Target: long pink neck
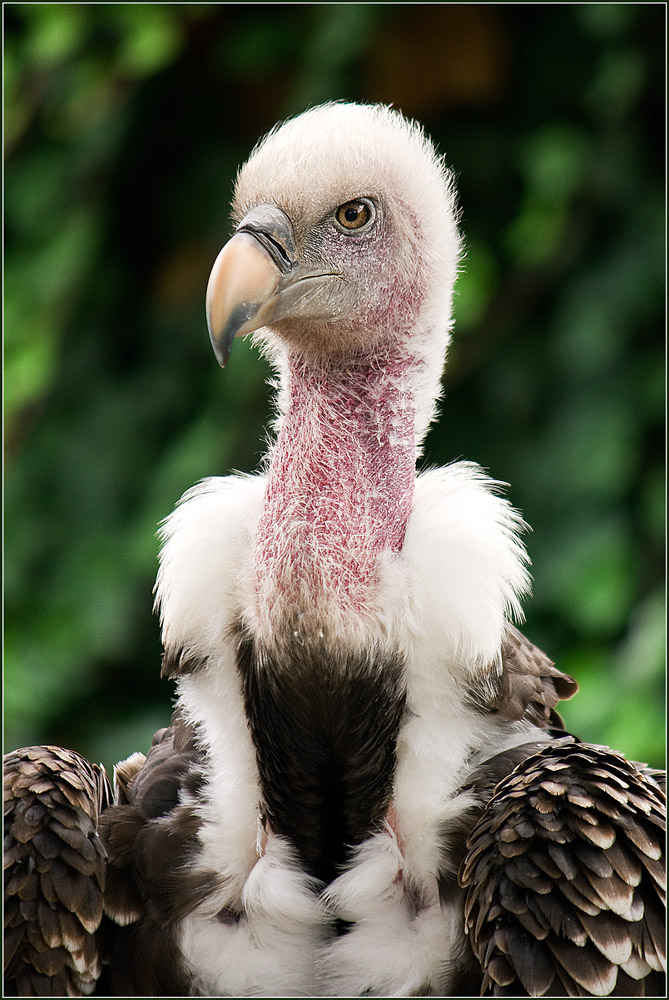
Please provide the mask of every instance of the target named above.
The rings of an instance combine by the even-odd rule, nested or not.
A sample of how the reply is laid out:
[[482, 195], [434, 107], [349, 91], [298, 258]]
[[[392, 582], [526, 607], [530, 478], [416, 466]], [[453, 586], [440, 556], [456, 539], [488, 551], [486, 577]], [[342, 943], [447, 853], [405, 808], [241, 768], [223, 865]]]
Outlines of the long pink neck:
[[264, 504], [256, 536], [255, 567], [260, 619], [285, 612], [298, 619], [318, 605], [359, 612], [368, 603], [381, 553], [401, 550], [412, 502], [415, 476], [414, 404], [411, 389], [411, 360], [398, 354], [359, 361], [347, 367], [307, 365], [301, 358], [289, 362], [286, 410], [270, 464]]

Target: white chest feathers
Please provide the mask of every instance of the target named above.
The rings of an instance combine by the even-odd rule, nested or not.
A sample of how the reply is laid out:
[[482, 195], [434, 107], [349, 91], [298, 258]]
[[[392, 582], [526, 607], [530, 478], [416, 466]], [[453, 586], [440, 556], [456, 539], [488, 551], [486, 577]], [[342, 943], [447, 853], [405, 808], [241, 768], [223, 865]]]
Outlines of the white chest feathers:
[[[400, 653], [406, 668], [406, 714], [399, 731], [391, 804], [385, 828], [362, 843], [345, 871], [323, 892], [302, 870], [290, 843], [259, 825], [260, 783], [236, 668], [234, 630], [241, 624], [256, 640], [272, 641], [258, 632], [253, 573], [254, 532], [263, 506], [264, 480], [258, 477], [210, 479], [190, 491], [165, 524], [157, 593], [166, 648], [206, 665], [179, 679], [179, 708], [188, 720], [197, 723], [207, 751], [208, 773], [200, 810], [202, 852], [197, 864], [220, 873], [222, 889], [181, 924], [181, 947], [196, 976], [196, 989], [207, 995], [404, 995], [445, 989], [448, 959], [456, 960], [464, 941], [460, 904], [441, 904], [435, 873], [449, 866], [443, 833], [473, 804], [471, 794], [459, 790], [473, 757], [481, 759], [539, 734], [522, 723], [504, 727], [467, 706], [464, 693], [470, 679], [497, 667], [506, 619], [519, 612], [519, 597], [528, 590], [527, 558], [518, 537], [523, 521], [477, 467], [464, 463], [419, 475], [402, 553], [381, 559], [375, 593], [361, 613], [320, 623], [353, 648], [368, 643]], [[334, 937], [335, 920], [353, 923], [350, 933]]]

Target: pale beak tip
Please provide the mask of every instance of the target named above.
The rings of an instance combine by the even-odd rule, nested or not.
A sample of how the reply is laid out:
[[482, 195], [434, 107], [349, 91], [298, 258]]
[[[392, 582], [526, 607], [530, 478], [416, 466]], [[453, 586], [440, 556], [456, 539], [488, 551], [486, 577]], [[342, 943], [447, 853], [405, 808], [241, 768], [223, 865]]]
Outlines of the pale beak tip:
[[225, 369], [229, 360], [231, 353], [231, 349], [222, 350], [221, 348], [212, 341], [215, 357], [221, 369]]
[[230, 357], [232, 347], [232, 343], [234, 334], [226, 337], [224, 332], [221, 336], [216, 332], [215, 325], [213, 322], [209, 303], [207, 303], [206, 316], [208, 330], [211, 344], [217, 361], [221, 368], [225, 368]]

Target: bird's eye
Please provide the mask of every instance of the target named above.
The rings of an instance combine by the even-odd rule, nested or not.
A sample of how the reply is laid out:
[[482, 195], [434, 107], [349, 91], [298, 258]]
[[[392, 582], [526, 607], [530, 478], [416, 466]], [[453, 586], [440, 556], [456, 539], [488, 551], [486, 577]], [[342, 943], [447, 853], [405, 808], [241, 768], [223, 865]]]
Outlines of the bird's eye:
[[335, 219], [338, 227], [347, 232], [357, 232], [369, 226], [374, 221], [375, 215], [373, 203], [367, 199], [355, 199], [347, 202], [339, 206], [335, 213]]

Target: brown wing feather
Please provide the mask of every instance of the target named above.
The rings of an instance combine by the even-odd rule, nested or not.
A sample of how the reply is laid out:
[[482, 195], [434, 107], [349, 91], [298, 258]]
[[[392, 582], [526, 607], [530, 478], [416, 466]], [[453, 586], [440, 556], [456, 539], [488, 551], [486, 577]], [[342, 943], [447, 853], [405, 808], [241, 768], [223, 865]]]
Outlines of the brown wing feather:
[[666, 996], [664, 831], [666, 826], [666, 799], [654, 780], [614, 752], [569, 738], [551, 743], [519, 764], [498, 786], [467, 842], [468, 851], [460, 870], [461, 885], [467, 890], [466, 921], [471, 944], [484, 972], [482, 995], [536, 996], [617, 995]]
[[101, 992], [107, 995], [184, 995], [188, 987], [174, 931], [177, 922], [212, 890], [217, 876], [190, 863], [197, 858], [199, 821], [194, 805], [202, 779], [202, 758], [193, 729], [176, 718], [172, 726], [157, 733], [147, 757], [136, 753], [114, 768], [114, 802], [105, 772], [73, 752], [54, 747], [35, 747], [10, 753], [5, 760], [5, 994], [27, 996], [75, 996]]
[[115, 925], [111, 930], [103, 984], [112, 995], [185, 995], [189, 988], [176, 937], [176, 926], [181, 918], [197, 906], [216, 886], [216, 874], [197, 868], [199, 817], [194, 805], [202, 780], [202, 757], [193, 728], [176, 718], [170, 727], [157, 732], [145, 761], [133, 758], [116, 768], [117, 801], [101, 817], [100, 834], [109, 856], [104, 903], [105, 913]]
[[506, 630], [497, 671], [487, 670], [478, 681], [472, 683], [469, 693], [469, 701], [483, 712], [496, 714], [506, 721], [528, 720], [543, 728], [563, 728], [563, 722], [555, 708], [560, 700], [568, 700], [576, 694], [579, 685], [573, 678], [557, 669], [551, 659], [531, 642], [517, 629], [509, 623]]
[[101, 959], [96, 934], [101, 923], [106, 853], [97, 832], [99, 814], [109, 801], [110, 787], [103, 769], [91, 764], [77, 754], [54, 746], [19, 749], [5, 756], [5, 988], [7, 995], [36, 996], [90, 995], [101, 972]]

